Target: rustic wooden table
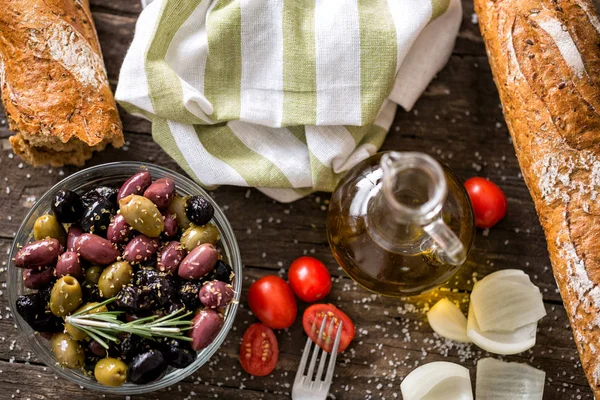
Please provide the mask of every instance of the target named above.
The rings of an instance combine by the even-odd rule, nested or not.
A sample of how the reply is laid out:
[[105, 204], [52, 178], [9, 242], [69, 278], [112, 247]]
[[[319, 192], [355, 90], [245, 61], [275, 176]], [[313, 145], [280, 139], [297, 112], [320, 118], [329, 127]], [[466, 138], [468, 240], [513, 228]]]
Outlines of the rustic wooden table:
[[[457, 346], [434, 336], [425, 319], [424, 310], [440, 296], [460, 299], [465, 307], [473, 280], [498, 269], [517, 268], [525, 270], [542, 290], [548, 314], [539, 325], [536, 345], [531, 351], [507, 359], [527, 363], [546, 371], [545, 399], [587, 399], [592, 397], [582, 370], [567, 318], [550, 267], [545, 240], [527, 189], [522, 179], [505, 123], [470, 0], [464, 0], [464, 19], [454, 52], [447, 66], [432, 83], [411, 113], [399, 110], [384, 148], [417, 150], [436, 155], [446, 162], [464, 179], [477, 175], [488, 177], [500, 185], [508, 197], [509, 209], [507, 217], [489, 232], [479, 231], [468, 261], [444, 291], [425, 297], [404, 301], [379, 297], [357, 286], [338, 268], [328, 248], [325, 231], [328, 193], [316, 194], [290, 205], [276, 203], [255, 190], [225, 186], [211, 193], [223, 207], [237, 235], [244, 263], [244, 292], [235, 325], [225, 344], [206, 366], [180, 384], [144, 397], [154, 399], [224, 398], [229, 399], [287, 399], [306, 338], [299, 320], [289, 330], [277, 332], [281, 352], [277, 368], [270, 377], [252, 378], [241, 369], [238, 360], [240, 338], [247, 326], [256, 321], [245, 304], [246, 292], [252, 281], [268, 274], [284, 275], [292, 260], [303, 254], [316, 256], [327, 264], [336, 281], [327, 300], [342, 308], [355, 321], [357, 333], [354, 343], [339, 359], [331, 392], [336, 399], [400, 399], [400, 382], [416, 365], [438, 360], [458, 362], [470, 368], [474, 383], [476, 360], [489, 355], [474, 346]], [[56, 376], [40, 362], [20, 338], [9, 313], [6, 295], [1, 295], [0, 305], [0, 399], [113, 399], [117, 398], [87, 391]], [[31, 168], [13, 155], [8, 142], [9, 132], [0, 108], [0, 248], [5, 255], [21, 220], [37, 198], [51, 186], [77, 169], [73, 168]], [[91, 0], [92, 7], [111, 83], [116, 84], [121, 63], [133, 34], [137, 16], [141, 9], [138, 0]], [[121, 150], [110, 149], [95, 156], [88, 165], [124, 160], [151, 162], [179, 170], [175, 163], [150, 139], [150, 123], [123, 114], [127, 143]], [[2, 292], [6, 293], [5, 258], [2, 262]], [[299, 316], [306, 305], [299, 303]]]

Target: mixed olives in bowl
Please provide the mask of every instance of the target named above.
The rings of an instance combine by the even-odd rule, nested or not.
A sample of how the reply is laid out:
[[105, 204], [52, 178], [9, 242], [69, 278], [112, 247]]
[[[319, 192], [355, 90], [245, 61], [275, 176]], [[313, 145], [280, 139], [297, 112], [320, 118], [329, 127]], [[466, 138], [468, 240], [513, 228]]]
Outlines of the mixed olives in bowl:
[[[61, 181], [37, 201], [18, 231], [9, 258], [9, 300], [17, 326], [38, 358], [60, 375], [84, 387], [116, 394], [137, 394], [153, 391], [174, 384], [200, 368], [219, 348], [232, 325], [241, 291], [241, 261], [237, 243], [227, 219], [217, 205], [202, 188], [187, 178], [158, 166], [128, 162], [101, 165], [83, 170]], [[161, 334], [154, 330], [150, 336], [138, 333], [141, 327], [173, 317], [178, 334]], [[108, 331], [82, 324], [91, 320], [95, 323], [115, 318]]]

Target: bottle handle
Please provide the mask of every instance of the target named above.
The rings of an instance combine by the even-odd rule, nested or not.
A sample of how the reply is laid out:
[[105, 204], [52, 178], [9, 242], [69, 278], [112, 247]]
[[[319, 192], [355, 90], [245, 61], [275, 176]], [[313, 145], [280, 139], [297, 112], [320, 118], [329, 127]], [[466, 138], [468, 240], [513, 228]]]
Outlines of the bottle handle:
[[428, 234], [439, 247], [441, 251], [438, 256], [442, 262], [454, 265], [460, 265], [465, 262], [467, 255], [466, 249], [460, 240], [452, 230], [446, 225], [441, 217], [439, 217], [423, 227], [424, 231]]

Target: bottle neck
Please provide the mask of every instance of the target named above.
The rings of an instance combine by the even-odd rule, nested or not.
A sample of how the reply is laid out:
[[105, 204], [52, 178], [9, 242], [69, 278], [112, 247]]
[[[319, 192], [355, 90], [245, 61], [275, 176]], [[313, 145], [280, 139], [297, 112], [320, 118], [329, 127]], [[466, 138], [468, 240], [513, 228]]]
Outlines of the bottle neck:
[[381, 160], [381, 166], [383, 171], [382, 188], [382, 202], [386, 202], [389, 209], [394, 211], [395, 219], [410, 224], [425, 225], [439, 216], [448, 193], [447, 183], [441, 165], [434, 159], [426, 154], [413, 152], [391, 152], [384, 155]]
[[368, 229], [371, 236], [374, 240], [389, 251], [396, 253], [411, 254], [416, 254], [420, 252], [424, 242], [427, 238], [421, 226], [398, 218], [395, 210], [389, 204], [381, 191], [377, 196], [373, 198], [369, 205], [367, 216]]
[[367, 213], [370, 234], [377, 242], [390, 251], [411, 254], [421, 253], [434, 245], [430, 236], [425, 232], [424, 227], [440, 217], [440, 213], [447, 196], [447, 185], [444, 173], [439, 163], [426, 154], [409, 152], [390, 152], [383, 155], [381, 162], [383, 176], [379, 186], [379, 191], [370, 202]]

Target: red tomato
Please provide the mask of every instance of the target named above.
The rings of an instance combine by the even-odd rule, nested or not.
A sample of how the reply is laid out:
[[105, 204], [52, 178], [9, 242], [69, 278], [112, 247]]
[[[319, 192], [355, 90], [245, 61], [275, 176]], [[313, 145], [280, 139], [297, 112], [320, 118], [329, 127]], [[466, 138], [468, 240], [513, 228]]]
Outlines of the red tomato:
[[265, 376], [271, 373], [274, 369], [278, 360], [279, 351], [277, 339], [272, 329], [261, 323], [256, 323], [248, 327], [243, 337], [240, 349], [240, 362], [244, 370], [248, 373], [255, 376]]
[[248, 301], [251, 311], [265, 324], [274, 329], [284, 329], [290, 327], [293, 323], [297, 314], [297, 307], [295, 298], [293, 293], [286, 281], [277, 276], [270, 275], [262, 278], [252, 284], [249, 289], [248, 296]]
[[[331, 304], [314, 304], [306, 309], [303, 315], [302, 321], [304, 330], [309, 337], [323, 349], [327, 352], [331, 352], [332, 350], [335, 338], [340, 321], [343, 323], [338, 352], [339, 353], [345, 350], [353, 339], [355, 334], [355, 329], [354, 325], [348, 316], [343, 312]], [[319, 332], [324, 316], [328, 316], [321, 340], [319, 340]], [[334, 322], [334, 326], [329, 325], [332, 318]]]
[[477, 228], [491, 228], [505, 216], [507, 209], [507, 201], [503, 192], [496, 184], [482, 177], [474, 177], [469, 179], [464, 183], [472, 203]]
[[323, 298], [329, 294], [332, 284], [330, 275], [325, 265], [314, 257], [304, 256], [295, 260], [291, 265], [288, 272], [288, 278], [291, 288], [298, 298], [305, 302], [313, 302]]

